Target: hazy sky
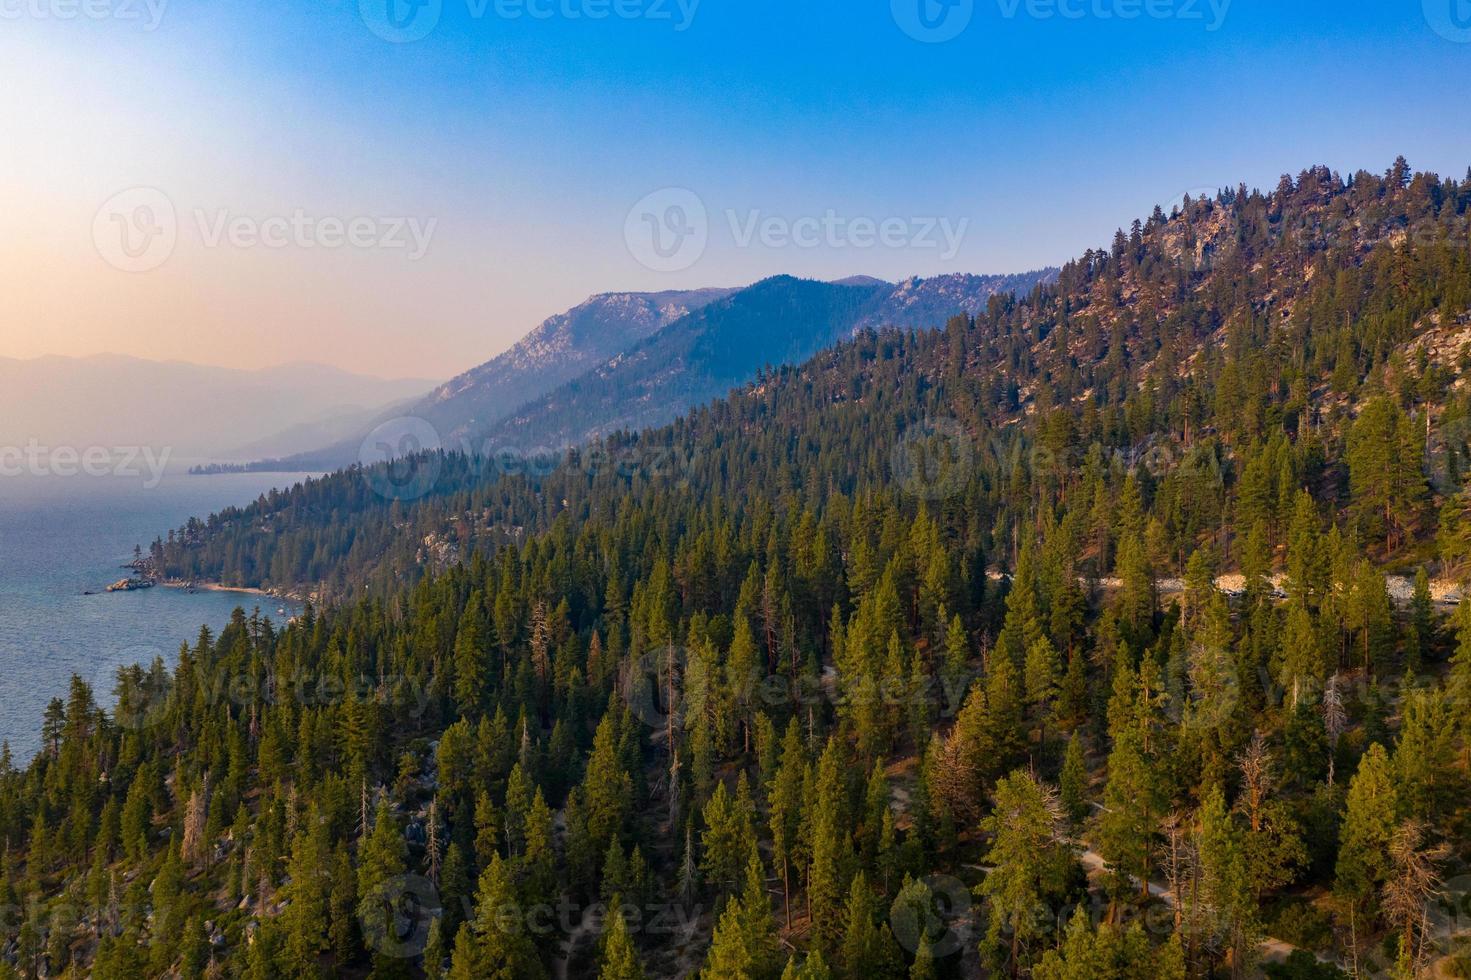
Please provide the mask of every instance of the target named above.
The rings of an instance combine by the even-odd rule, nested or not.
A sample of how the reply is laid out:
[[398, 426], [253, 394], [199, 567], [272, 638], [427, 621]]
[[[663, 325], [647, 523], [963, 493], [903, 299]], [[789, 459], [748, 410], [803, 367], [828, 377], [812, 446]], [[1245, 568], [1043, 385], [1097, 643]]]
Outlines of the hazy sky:
[[0, 357], [111, 352], [253, 367], [303, 358], [385, 375], [447, 376], [499, 352], [541, 319], [599, 291], [741, 284], [779, 271], [815, 277], [1016, 271], [1061, 261], [1109, 240], [1113, 229], [1187, 193], [1241, 181], [1264, 186], [1314, 163], [1382, 171], [1401, 152], [1417, 167], [1461, 175], [1471, 161], [1471, 127], [1464, 122], [1471, 28], [1462, 0], [682, 0], [0, 0]]

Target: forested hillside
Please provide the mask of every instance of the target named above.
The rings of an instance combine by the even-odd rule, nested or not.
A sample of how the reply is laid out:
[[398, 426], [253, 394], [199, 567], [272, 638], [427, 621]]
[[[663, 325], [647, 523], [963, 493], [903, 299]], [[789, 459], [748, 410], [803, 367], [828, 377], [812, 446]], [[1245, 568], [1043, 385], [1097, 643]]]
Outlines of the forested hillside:
[[[0, 762], [0, 906], [4, 961], [24, 976], [321, 976], [835, 978], [1250, 976], [1265, 968], [1300, 977], [1468, 969], [1471, 834], [1471, 602], [1451, 610], [1434, 595], [1471, 567], [1465, 360], [1471, 355], [1471, 184], [1416, 175], [1401, 161], [1383, 175], [1307, 171], [1266, 194], [1240, 188], [1148, 218], [1065, 267], [1056, 281], [930, 332], [869, 331], [666, 426], [545, 459], [430, 455], [390, 467], [348, 471], [190, 526], [153, 547], [159, 574], [324, 591], [333, 601], [286, 626], [247, 616], [181, 650], [176, 664], [123, 672], [114, 700], [80, 682], [48, 712], [43, 754], [25, 766]], [[1388, 573], [1415, 579], [1403, 602], [1390, 595]]]

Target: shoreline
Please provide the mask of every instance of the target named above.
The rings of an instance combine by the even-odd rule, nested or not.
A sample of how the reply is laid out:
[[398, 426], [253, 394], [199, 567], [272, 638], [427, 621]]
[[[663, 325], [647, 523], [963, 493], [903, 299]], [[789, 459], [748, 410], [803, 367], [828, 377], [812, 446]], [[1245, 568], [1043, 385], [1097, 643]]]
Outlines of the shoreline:
[[178, 590], [193, 590], [197, 592], [232, 593], [273, 599], [279, 601], [287, 601], [304, 605], [308, 601], [293, 594], [252, 587], [234, 587], [212, 582], [206, 583], [177, 580], [164, 580], [157, 583], [160, 587]]
[[[134, 589], [157, 587], [180, 590], [222, 593], [235, 593], [292, 602], [303, 606], [314, 601], [312, 595], [277, 589], [240, 586], [229, 586], [221, 583], [177, 578], [164, 578], [151, 574], [151, 562], [147, 559], [136, 559], [119, 566], [133, 573]], [[125, 591], [110, 587], [108, 591]]]

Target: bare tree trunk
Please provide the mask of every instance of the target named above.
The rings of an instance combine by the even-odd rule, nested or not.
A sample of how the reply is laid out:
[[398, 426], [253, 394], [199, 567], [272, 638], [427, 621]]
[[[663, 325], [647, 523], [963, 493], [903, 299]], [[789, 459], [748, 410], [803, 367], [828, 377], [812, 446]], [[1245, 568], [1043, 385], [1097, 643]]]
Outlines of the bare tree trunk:
[[783, 869], [782, 867], [784, 908], [785, 912], [786, 927], [789, 933], [792, 926], [792, 918], [789, 875], [789, 858], [783, 855]]

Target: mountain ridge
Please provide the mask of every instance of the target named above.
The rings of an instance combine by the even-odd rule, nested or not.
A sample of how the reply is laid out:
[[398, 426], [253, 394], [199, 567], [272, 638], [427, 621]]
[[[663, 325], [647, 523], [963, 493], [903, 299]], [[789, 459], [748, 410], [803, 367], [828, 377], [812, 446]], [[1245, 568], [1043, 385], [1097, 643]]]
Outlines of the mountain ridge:
[[975, 315], [996, 295], [1028, 290], [1055, 277], [1056, 269], [997, 276], [958, 274], [890, 283], [865, 276], [824, 283], [786, 275], [769, 277], [677, 321], [614, 358], [518, 410], [487, 433], [482, 445], [496, 449], [564, 448], [619, 429], [637, 429], [659, 425], [754, 379], [763, 368], [799, 363], [825, 347], [866, 329], [939, 327], [956, 315]]
[[[942, 325], [951, 315], [973, 315], [999, 292], [1026, 291], [1055, 277], [1058, 270], [999, 275], [952, 274], [897, 283], [860, 275], [805, 287], [809, 295], [826, 289], [847, 297], [830, 323], [815, 326], [802, 317], [824, 315], [797, 296], [787, 297], [788, 317], [756, 339], [739, 322], [723, 328], [733, 334], [714, 355], [730, 363], [711, 364], [704, 311], [754, 290], [770, 295], [771, 285], [810, 282], [793, 276], [774, 276], [745, 287], [596, 294], [578, 306], [546, 319], [508, 350], [442, 384], [416, 403], [398, 406], [371, 419], [340, 441], [282, 459], [259, 460], [242, 468], [293, 472], [336, 468], [357, 462], [363, 440], [374, 427], [407, 416], [430, 423], [445, 448], [490, 454], [508, 449], [559, 448], [618, 429], [657, 425], [753, 379], [762, 367], [801, 362], [823, 347], [863, 329], [894, 325], [908, 329]], [[588, 407], [589, 390], [608, 384], [624, 388]], [[635, 364], [648, 368], [634, 380], [624, 380]]]
[[[690, 458], [681, 445], [733, 429], [781, 458], [792, 449], [765, 419], [785, 401], [800, 400], [823, 419], [818, 431], [834, 439], [896, 397], [884, 411], [907, 425], [927, 425], [936, 391], [959, 392], [965, 404], [943, 410], [941, 421], [962, 432], [974, 455], [1002, 460], [1021, 450], [1022, 431], [1044, 424], [1043, 445], [1087, 433], [1109, 465], [1160, 465], [1159, 480], [1221, 426], [1262, 426], [1238, 391], [1299, 358], [1290, 383], [1278, 382], [1270, 417], [1311, 439], [1353, 421], [1357, 406], [1343, 396], [1409, 359], [1405, 346], [1424, 336], [1441, 308], [1465, 317], [1471, 283], [1438, 266], [1444, 251], [1428, 252], [1407, 269], [1404, 227], [1445, 228], [1465, 239], [1471, 188], [1427, 176], [1401, 177], [1360, 174], [1345, 183], [1324, 168], [1312, 168], [1271, 194], [1238, 189], [1119, 231], [1111, 248], [1091, 249], [1062, 269], [1055, 282], [1025, 296], [1000, 296], [981, 314], [932, 331], [866, 331], [655, 430], [610, 434], [589, 453], [574, 453], [548, 499], [537, 493], [534, 511], [547, 520], [561, 508], [586, 508], [593, 489], [607, 495], [651, 479], [728, 481], [718, 460]], [[408, 538], [374, 518], [365, 518], [380, 556], [367, 564], [397, 577], [419, 566], [444, 567], [422, 543], [426, 538], [504, 544], [508, 529], [524, 528], [531, 513], [511, 512], [502, 499], [506, 482], [474, 459], [450, 455]], [[218, 515], [170, 550], [164, 564], [172, 574], [218, 578], [221, 559], [256, 539], [256, 525], [273, 529], [260, 543], [282, 548], [271, 513], [282, 507], [308, 554], [321, 545], [317, 524], [387, 510], [357, 469], [283, 495], [279, 504]], [[812, 451], [852, 454], [853, 477], [886, 471], [889, 444], [834, 445]], [[1066, 474], [1082, 460], [1050, 450], [1036, 458]], [[1341, 488], [1344, 471], [1319, 467], [1303, 479]], [[1170, 405], [1183, 414], [1184, 426], [1157, 430], [1154, 419]], [[444, 510], [454, 493], [469, 490], [478, 503], [459, 513]], [[1448, 349], [1429, 360], [1437, 373], [1454, 369], [1455, 352]], [[228, 574], [230, 584], [259, 585], [262, 570]], [[1436, 417], [1461, 426], [1471, 409], [1455, 408]], [[337, 564], [331, 575], [341, 583], [359, 575]], [[597, 460], [632, 458], [609, 474]], [[1347, 327], [1336, 307], [1346, 302], [1355, 312]], [[1393, 276], [1408, 283], [1391, 294], [1382, 283]], [[542, 483], [540, 470], [515, 478]], [[1229, 446], [1214, 465], [1230, 467]], [[1333, 208], [1343, 212], [1333, 223], [1322, 219]], [[327, 506], [346, 493], [350, 504]], [[320, 581], [310, 573], [292, 584]]]

